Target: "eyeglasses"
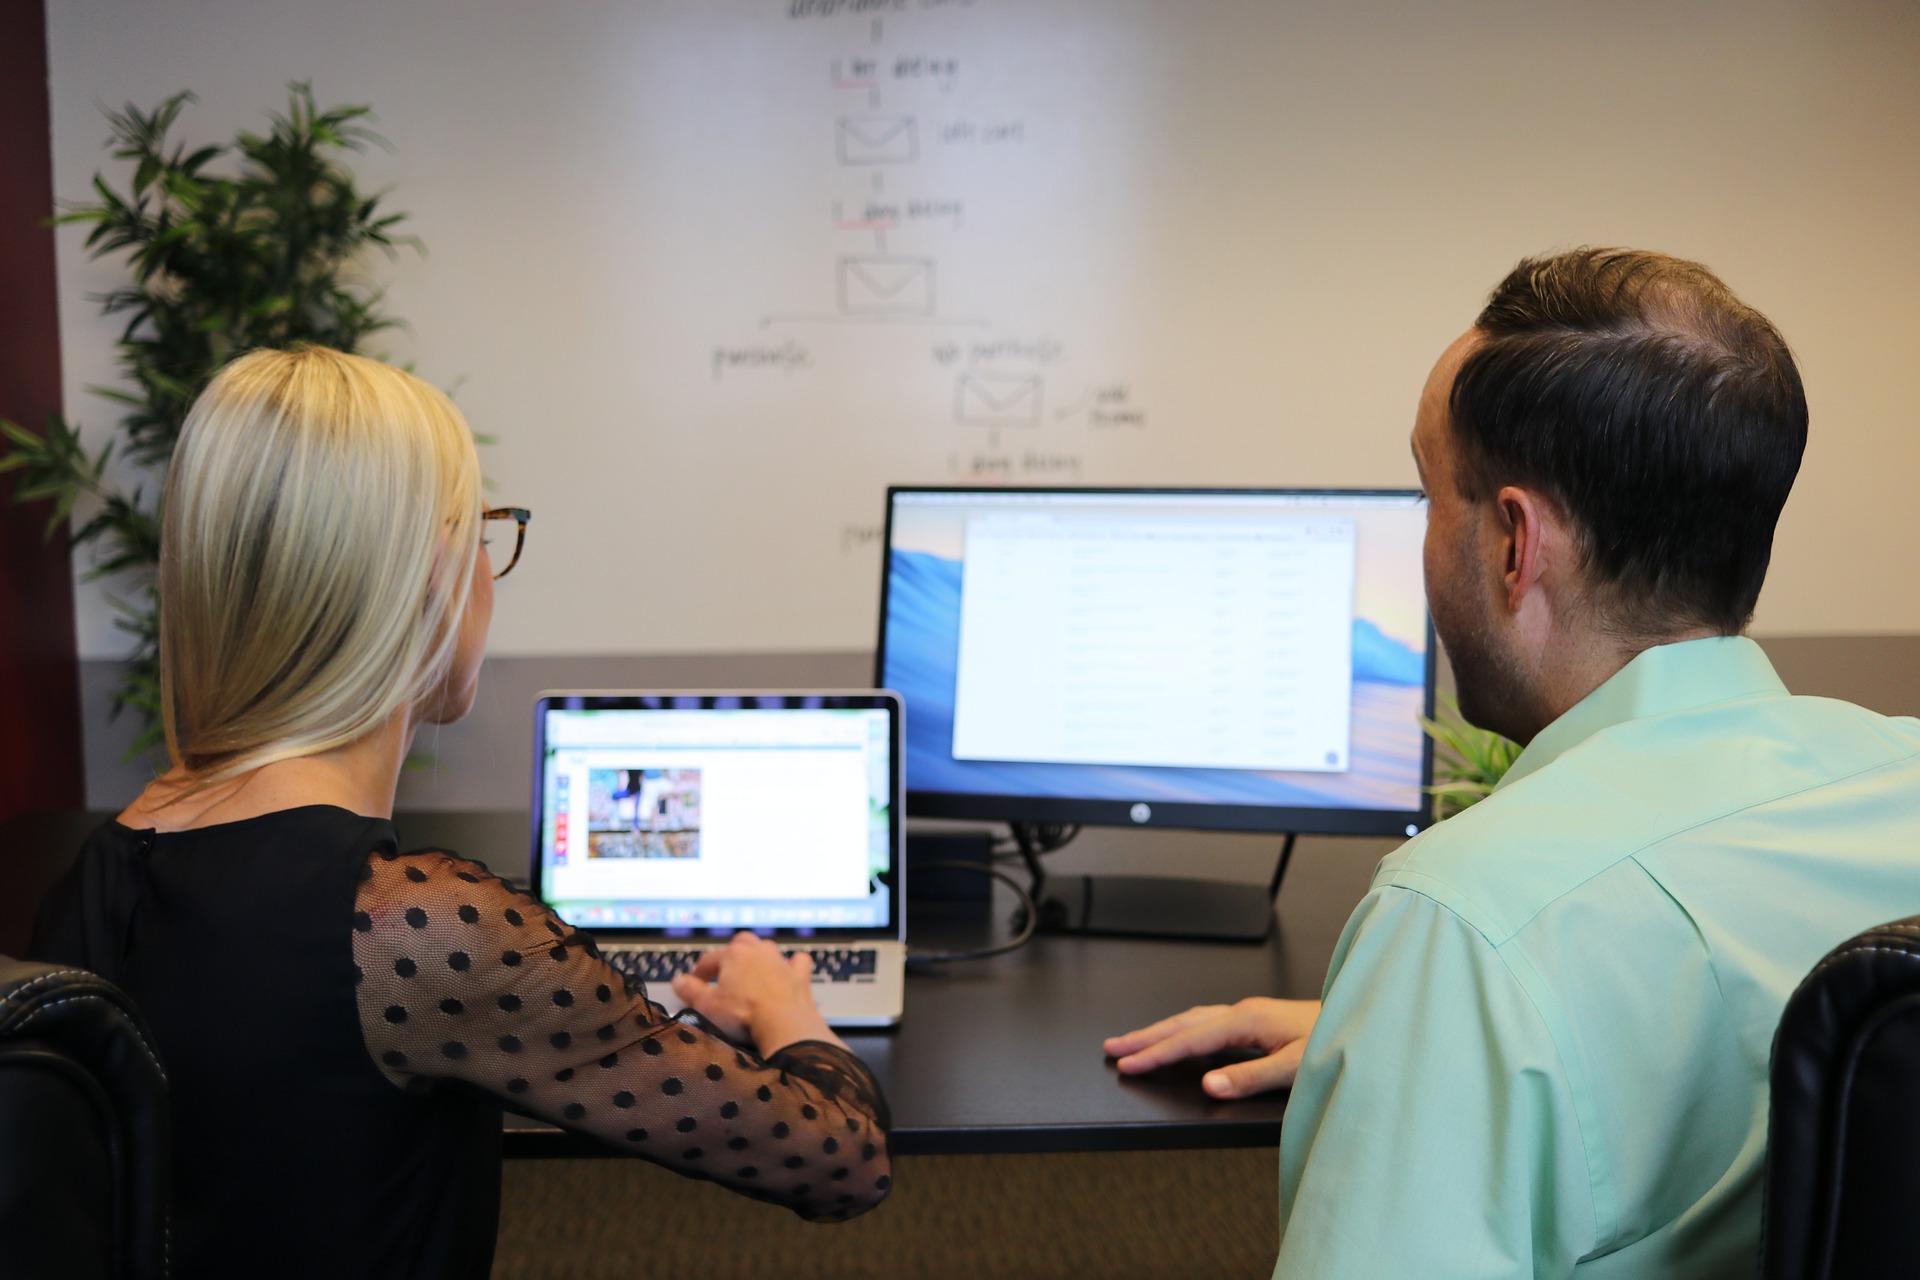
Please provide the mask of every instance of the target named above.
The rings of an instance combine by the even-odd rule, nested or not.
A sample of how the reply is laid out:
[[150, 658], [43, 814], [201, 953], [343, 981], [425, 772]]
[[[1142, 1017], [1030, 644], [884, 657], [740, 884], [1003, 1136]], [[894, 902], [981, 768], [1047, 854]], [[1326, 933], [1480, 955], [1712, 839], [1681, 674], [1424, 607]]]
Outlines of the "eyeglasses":
[[493, 579], [503, 578], [517, 563], [524, 545], [527, 525], [531, 517], [529, 508], [490, 508], [483, 512], [482, 550], [488, 555]]

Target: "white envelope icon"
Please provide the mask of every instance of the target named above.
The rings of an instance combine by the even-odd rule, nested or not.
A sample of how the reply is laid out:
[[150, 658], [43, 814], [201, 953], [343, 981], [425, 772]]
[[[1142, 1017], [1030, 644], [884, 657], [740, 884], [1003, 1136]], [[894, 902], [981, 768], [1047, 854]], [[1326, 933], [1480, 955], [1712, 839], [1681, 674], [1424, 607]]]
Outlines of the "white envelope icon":
[[961, 424], [998, 426], [1038, 426], [1042, 416], [1042, 379], [1036, 375], [968, 371], [960, 374], [956, 384], [955, 417]]
[[917, 159], [917, 129], [912, 116], [880, 116], [876, 117], [844, 117], [837, 122], [836, 141], [839, 161], [845, 166], [909, 163]]
[[838, 264], [839, 301], [842, 311], [849, 314], [875, 316], [930, 316], [934, 309], [933, 260], [925, 258], [876, 255], [842, 257]]

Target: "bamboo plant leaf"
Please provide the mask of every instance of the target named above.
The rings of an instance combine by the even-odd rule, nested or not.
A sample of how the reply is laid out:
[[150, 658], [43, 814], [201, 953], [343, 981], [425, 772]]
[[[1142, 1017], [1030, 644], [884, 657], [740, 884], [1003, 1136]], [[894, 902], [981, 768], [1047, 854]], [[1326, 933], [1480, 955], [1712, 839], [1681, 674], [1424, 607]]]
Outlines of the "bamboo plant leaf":
[[137, 470], [164, 468], [195, 398], [233, 350], [314, 342], [356, 351], [368, 336], [400, 323], [384, 311], [379, 292], [361, 283], [371, 252], [426, 251], [417, 236], [395, 234], [408, 215], [384, 208], [385, 190], [364, 192], [338, 158], [369, 145], [391, 146], [369, 128], [373, 113], [364, 103], [322, 107], [308, 82], [289, 83], [285, 110], [270, 113], [266, 131], [240, 130], [226, 141], [188, 142], [174, 136], [194, 95], [177, 92], [149, 110], [133, 104], [105, 112], [111, 152], [128, 186], [120, 191], [107, 172], [94, 175], [88, 201], [60, 203], [46, 224], [87, 226], [86, 251], [95, 259], [124, 255], [128, 282], [95, 299], [102, 311], [123, 320], [117, 341], [123, 385], [89, 388], [122, 411], [115, 436], [91, 454], [72, 425], [52, 418], [44, 434], [0, 419], [0, 472], [12, 474], [12, 502], [47, 502], [49, 536], [67, 526], [87, 494], [99, 505], [67, 534], [71, 545], [88, 549], [87, 577], [109, 575], [140, 588], [115, 604], [118, 625], [136, 644], [112, 707], [142, 718], [136, 756], [158, 740], [157, 618], [152, 584], [159, 551], [159, 511], [145, 486], [119, 487], [106, 478], [110, 458]]
[[1421, 727], [1436, 745], [1436, 776], [1441, 780], [1426, 789], [1435, 799], [1436, 815], [1443, 819], [1468, 807], [1490, 794], [1517, 758], [1521, 748], [1509, 740], [1466, 723], [1453, 699], [1443, 697], [1439, 715], [1420, 718]]

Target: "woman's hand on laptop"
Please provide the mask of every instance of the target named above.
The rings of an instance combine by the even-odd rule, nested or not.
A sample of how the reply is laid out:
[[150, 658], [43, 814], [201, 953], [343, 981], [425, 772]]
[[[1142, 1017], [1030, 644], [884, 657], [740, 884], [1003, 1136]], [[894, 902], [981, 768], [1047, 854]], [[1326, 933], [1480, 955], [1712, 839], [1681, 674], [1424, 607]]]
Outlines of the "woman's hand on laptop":
[[816, 1007], [811, 990], [812, 961], [803, 951], [786, 958], [778, 946], [748, 931], [737, 932], [727, 945], [704, 953], [691, 972], [674, 975], [671, 986], [680, 1001], [725, 1035], [735, 1039], [749, 1038], [764, 1058], [797, 1041], [814, 1040], [841, 1045]]
[[1254, 1049], [1265, 1055], [1207, 1071], [1201, 1085], [1213, 1098], [1239, 1098], [1291, 1085], [1298, 1070], [1309, 1035], [1321, 1008], [1320, 1002], [1248, 997], [1232, 1005], [1198, 1006], [1143, 1028], [1105, 1040], [1104, 1049], [1123, 1074], [1140, 1074], [1177, 1061], [1211, 1055], [1229, 1049]]

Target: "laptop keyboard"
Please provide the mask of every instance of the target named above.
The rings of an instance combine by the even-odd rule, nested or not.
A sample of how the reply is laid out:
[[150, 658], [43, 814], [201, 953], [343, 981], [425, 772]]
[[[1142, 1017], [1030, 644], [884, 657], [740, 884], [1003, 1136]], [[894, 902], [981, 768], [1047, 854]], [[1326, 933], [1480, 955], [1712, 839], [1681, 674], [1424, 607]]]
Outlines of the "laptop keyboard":
[[[700, 950], [638, 950], [602, 946], [602, 955], [615, 970], [648, 983], [665, 984], [677, 973], [690, 971], [704, 952]], [[818, 983], [837, 983], [872, 979], [877, 967], [877, 952], [870, 948], [821, 948], [805, 950], [814, 963], [813, 982]], [[788, 948], [783, 953], [790, 957], [797, 952]]]

